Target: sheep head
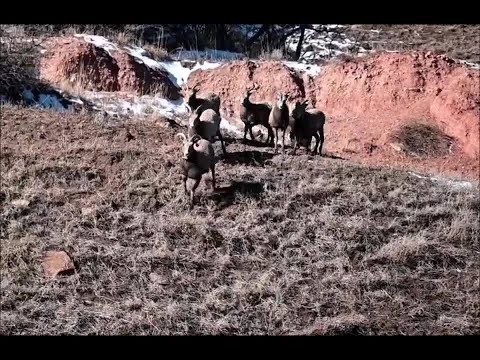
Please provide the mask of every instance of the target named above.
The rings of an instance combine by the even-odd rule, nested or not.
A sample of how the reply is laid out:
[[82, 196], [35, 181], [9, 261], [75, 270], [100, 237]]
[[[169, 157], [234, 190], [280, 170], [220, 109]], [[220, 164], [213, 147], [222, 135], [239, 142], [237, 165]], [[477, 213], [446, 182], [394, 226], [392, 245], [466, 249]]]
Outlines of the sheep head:
[[194, 157], [195, 149], [197, 145], [197, 142], [202, 139], [201, 138], [200, 136], [196, 134], [191, 137], [188, 140], [187, 138], [183, 133], [179, 133], [175, 135], [180, 138], [182, 141], [182, 156], [184, 160], [189, 161], [193, 161]]
[[191, 101], [195, 101], [197, 93], [199, 92], [199, 87], [198, 83], [191, 88], [187, 88], [187, 103], [190, 103]]
[[281, 92], [279, 92], [278, 94], [277, 92], [276, 105], [280, 110], [282, 110], [287, 107], [287, 106], [286, 102], [289, 96], [289, 94], [285, 94]]
[[296, 102], [291, 114], [292, 118], [295, 120], [303, 118], [304, 114], [305, 115], [307, 104], [308, 106], [308, 100], [306, 100], [301, 103], [298, 101]]
[[253, 92], [255, 92], [259, 87], [258, 83], [254, 83], [252, 87], [246, 89], [246, 90], [241, 101], [241, 104], [244, 105], [249, 102], [249, 98]]

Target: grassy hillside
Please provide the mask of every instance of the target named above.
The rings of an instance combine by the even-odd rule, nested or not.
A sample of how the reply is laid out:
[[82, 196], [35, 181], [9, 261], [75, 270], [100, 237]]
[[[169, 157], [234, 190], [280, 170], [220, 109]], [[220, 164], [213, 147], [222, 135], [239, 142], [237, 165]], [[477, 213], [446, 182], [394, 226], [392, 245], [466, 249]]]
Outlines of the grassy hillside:
[[[228, 156], [217, 165], [219, 191], [212, 194], [202, 181], [194, 210], [188, 212], [179, 172], [180, 146], [173, 136], [184, 129], [167, 126], [164, 120], [120, 123], [100, 117], [3, 106], [1, 121], [1, 188], [0, 199], [1, 265], [0, 334], [472, 334], [480, 332], [479, 272], [480, 266], [478, 189], [458, 189], [399, 171], [361, 167], [343, 160], [305, 156], [272, 156], [272, 149], [228, 143]], [[76, 274], [51, 281], [44, 278], [41, 269], [41, 255], [50, 250], [66, 249], [76, 264]]]

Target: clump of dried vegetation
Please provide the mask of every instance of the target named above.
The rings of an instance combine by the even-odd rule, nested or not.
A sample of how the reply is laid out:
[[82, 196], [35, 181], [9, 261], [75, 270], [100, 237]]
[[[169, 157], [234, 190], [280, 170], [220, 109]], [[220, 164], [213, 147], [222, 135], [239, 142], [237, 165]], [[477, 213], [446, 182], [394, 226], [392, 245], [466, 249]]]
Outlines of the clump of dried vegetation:
[[[218, 162], [218, 193], [212, 193], [202, 184], [198, 190], [197, 207], [188, 212], [179, 170], [180, 144], [173, 137], [180, 130], [152, 122], [97, 120], [87, 114], [61, 114], [46, 110], [3, 106], [2, 115], [0, 218], [1, 254], [1, 334], [448, 334], [478, 334], [480, 330], [479, 274], [480, 270], [479, 221], [480, 200], [477, 189], [455, 189], [396, 170], [368, 168], [333, 159], [305, 156], [272, 156], [272, 150], [230, 143], [228, 156]], [[43, 277], [40, 260], [47, 250], [66, 250], [75, 261], [76, 274], [51, 280]]]
[[453, 145], [453, 138], [447, 135], [435, 124], [422, 121], [415, 121], [402, 125], [392, 136], [393, 140], [400, 144], [403, 149], [407, 154], [423, 157], [437, 157], [447, 155]]

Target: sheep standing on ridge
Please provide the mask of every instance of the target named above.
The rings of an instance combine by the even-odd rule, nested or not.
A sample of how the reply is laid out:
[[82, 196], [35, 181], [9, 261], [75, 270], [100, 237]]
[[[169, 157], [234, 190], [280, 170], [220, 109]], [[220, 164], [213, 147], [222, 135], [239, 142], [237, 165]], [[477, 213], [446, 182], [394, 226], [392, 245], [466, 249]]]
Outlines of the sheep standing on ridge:
[[216, 142], [215, 141], [215, 137], [217, 136], [221, 143], [222, 149], [224, 154], [226, 154], [226, 150], [222, 135], [221, 136], [220, 126], [221, 118], [216, 111], [210, 108], [205, 109], [206, 103], [197, 107], [191, 114], [189, 120], [189, 124], [188, 135], [191, 139], [194, 135], [198, 135], [202, 138], [207, 140], [212, 143]]
[[200, 106], [203, 105], [202, 109], [204, 110], [209, 109], [213, 109], [220, 117], [220, 103], [221, 101], [219, 96], [213, 93], [208, 93], [202, 98], [196, 97], [199, 90], [197, 83], [193, 88], [189, 89], [187, 87], [187, 103], [191, 109], [196, 109]]
[[277, 147], [279, 139], [278, 136], [279, 129], [282, 130], [282, 154], [284, 153], [285, 145], [285, 136], [286, 130], [289, 124], [290, 118], [288, 106], [286, 102], [289, 94], [278, 93], [276, 101], [273, 102], [271, 111], [269, 115], [269, 124], [273, 130], [275, 128], [274, 153], [277, 153]]
[[208, 140], [202, 139], [198, 134], [189, 139], [182, 133], [178, 133], [176, 136], [180, 137], [183, 142], [183, 146], [182, 150], [183, 156], [182, 160], [183, 180], [185, 193], [190, 199], [190, 204], [189, 208], [192, 209], [194, 204], [194, 194], [201, 180], [202, 176], [210, 170], [211, 174], [212, 190], [214, 191], [216, 186], [215, 173], [215, 156], [213, 146]]
[[306, 112], [306, 107], [308, 103], [308, 99], [301, 103], [297, 101], [291, 115], [290, 123], [291, 129], [291, 134], [294, 139], [293, 150], [292, 154], [295, 154], [297, 147], [302, 140], [306, 140], [308, 145], [307, 148], [307, 154], [310, 149], [310, 144], [312, 136], [316, 138], [316, 142], [313, 154], [316, 154], [320, 143], [319, 153], [321, 156], [324, 142], [324, 134], [325, 114], [321, 111], [317, 109], [312, 109]]
[[267, 145], [272, 143], [274, 139], [273, 131], [269, 124], [269, 116], [271, 111], [271, 107], [269, 104], [261, 103], [252, 103], [249, 99], [253, 91], [254, 91], [259, 87], [255, 85], [255, 87], [246, 91], [244, 96], [241, 101], [240, 112], [240, 118], [245, 125], [244, 136], [244, 141], [246, 141], [247, 130], [249, 131], [251, 139], [254, 140], [252, 129], [255, 125], [261, 125], [267, 128], [268, 134], [266, 143]]

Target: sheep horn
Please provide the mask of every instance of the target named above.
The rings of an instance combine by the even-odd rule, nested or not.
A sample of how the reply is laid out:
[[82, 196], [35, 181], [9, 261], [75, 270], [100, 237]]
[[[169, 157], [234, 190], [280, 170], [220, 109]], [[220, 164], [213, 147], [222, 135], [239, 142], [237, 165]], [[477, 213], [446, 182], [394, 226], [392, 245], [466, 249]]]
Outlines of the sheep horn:
[[181, 133], [178, 133], [174, 136], [176, 137], [180, 137], [184, 143], [185, 141], [186, 143], [187, 138], [186, 138], [185, 134]]
[[187, 112], [190, 113], [192, 113], [192, 109], [188, 103], [186, 104], [185, 105], [187, 109]]
[[194, 143], [194, 144], [200, 140], [202, 139], [200, 135], [196, 134], [194, 135], [190, 138], [190, 142]]

